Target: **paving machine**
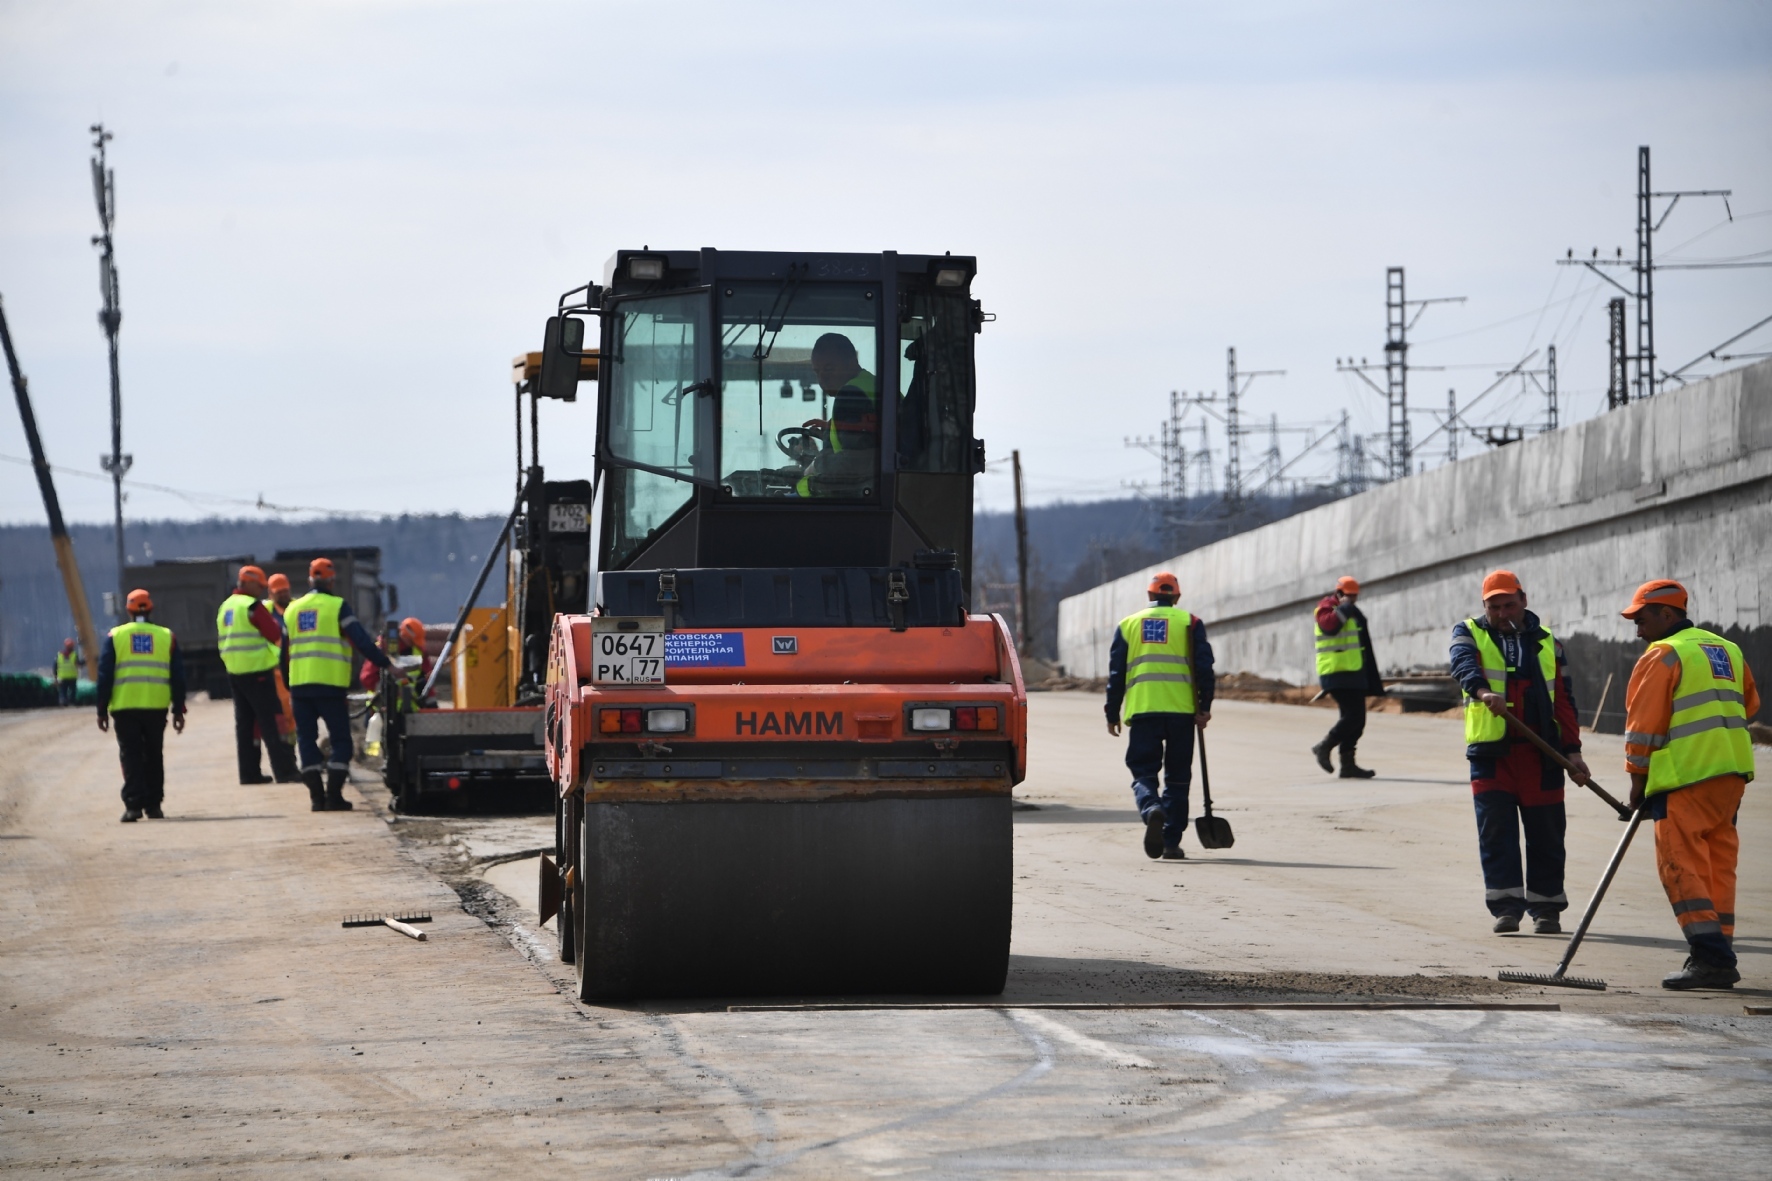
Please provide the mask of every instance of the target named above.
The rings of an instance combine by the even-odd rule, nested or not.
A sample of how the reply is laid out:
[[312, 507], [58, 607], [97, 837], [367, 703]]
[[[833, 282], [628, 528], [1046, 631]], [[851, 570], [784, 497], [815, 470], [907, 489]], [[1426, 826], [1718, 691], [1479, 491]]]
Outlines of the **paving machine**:
[[1011, 921], [1011, 789], [1025, 774], [1026, 695], [1012, 638], [1001, 617], [969, 613], [972, 480], [983, 468], [983, 443], [973, 438], [974, 336], [987, 318], [970, 294], [975, 260], [948, 256], [620, 250], [600, 283], [569, 292], [547, 327], [542, 387], [573, 384], [594, 318], [600, 356], [595, 497], [597, 592], [592, 611], [555, 617], [546, 671], [547, 762], [559, 795], [556, 857], [542, 859], [543, 917], [558, 911], [562, 958], [576, 964], [581, 998], [786, 994], [995, 994], [1005, 985]]

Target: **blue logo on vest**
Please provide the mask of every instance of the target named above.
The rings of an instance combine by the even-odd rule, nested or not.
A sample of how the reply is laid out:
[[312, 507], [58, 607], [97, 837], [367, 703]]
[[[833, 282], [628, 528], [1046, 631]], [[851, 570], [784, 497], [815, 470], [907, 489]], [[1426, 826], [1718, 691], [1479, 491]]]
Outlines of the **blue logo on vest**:
[[153, 635], [144, 633], [134, 633], [131, 637], [131, 654], [144, 654], [151, 655], [153, 651]]
[[234, 609], [229, 608], [224, 611], [223, 620], [224, 627], [232, 627], [234, 620]]
[[1147, 618], [1142, 621], [1142, 642], [1149, 644], [1166, 644], [1168, 640], [1168, 620], [1164, 618]]
[[1713, 676], [1719, 679], [1733, 681], [1734, 677], [1731, 660], [1727, 649], [1719, 645], [1700, 645], [1709, 662]]
[[317, 630], [317, 610], [303, 610], [298, 613], [297, 630], [305, 632]]

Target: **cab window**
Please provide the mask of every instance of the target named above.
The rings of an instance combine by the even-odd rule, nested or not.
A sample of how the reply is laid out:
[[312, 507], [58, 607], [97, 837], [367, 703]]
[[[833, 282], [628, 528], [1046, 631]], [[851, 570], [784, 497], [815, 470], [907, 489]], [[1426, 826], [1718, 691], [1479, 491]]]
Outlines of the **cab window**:
[[972, 302], [964, 293], [931, 291], [907, 291], [902, 298], [898, 330], [899, 348], [898, 471], [962, 474], [970, 471], [974, 382], [973, 349], [974, 323]]
[[698, 384], [698, 344], [705, 320], [706, 296], [696, 292], [621, 301], [614, 308], [606, 394], [608, 419], [607, 446], [610, 458], [616, 462], [641, 465], [661, 475], [692, 481], [712, 464], [703, 440], [711, 441], [711, 407]]
[[788, 281], [729, 284], [720, 287], [720, 442], [719, 483], [723, 494], [734, 499], [865, 499], [874, 496], [879, 472], [880, 392], [878, 384], [879, 292], [871, 285]]

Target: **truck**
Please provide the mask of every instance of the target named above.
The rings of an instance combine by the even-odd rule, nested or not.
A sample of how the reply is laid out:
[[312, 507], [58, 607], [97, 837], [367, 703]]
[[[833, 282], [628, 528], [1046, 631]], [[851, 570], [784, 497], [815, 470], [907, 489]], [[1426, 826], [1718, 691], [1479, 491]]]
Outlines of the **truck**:
[[984, 469], [984, 444], [974, 436], [974, 338], [988, 318], [971, 294], [977, 261], [964, 255], [618, 250], [602, 278], [564, 295], [544, 334], [541, 386], [570, 385], [592, 338], [599, 361], [594, 480], [596, 595], [588, 610], [555, 615], [545, 675], [545, 761], [557, 794], [555, 851], [541, 863], [540, 909], [557, 920], [562, 959], [575, 965], [580, 999], [745, 995], [996, 994], [1005, 986], [1011, 922], [1013, 788], [1026, 774], [1026, 694], [1015, 644], [1003, 618], [970, 611], [973, 478]]

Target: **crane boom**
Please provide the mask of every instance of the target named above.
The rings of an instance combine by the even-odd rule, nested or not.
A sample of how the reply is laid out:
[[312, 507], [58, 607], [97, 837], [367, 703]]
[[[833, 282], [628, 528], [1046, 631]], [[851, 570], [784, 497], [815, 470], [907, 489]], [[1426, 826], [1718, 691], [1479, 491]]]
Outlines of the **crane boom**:
[[0, 336], [39, 487], [44, 503], [57, 563], [75, 622], [88, 679], [96, 681], [98, 653], [96, 634], [71, 540], [63, 519], [51, 472], [40, 437], [28, 393], [27, 381], [20, 368], [5, 317], [3, 303], [0, 303]]

